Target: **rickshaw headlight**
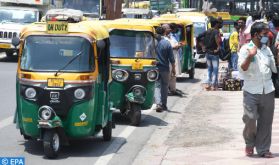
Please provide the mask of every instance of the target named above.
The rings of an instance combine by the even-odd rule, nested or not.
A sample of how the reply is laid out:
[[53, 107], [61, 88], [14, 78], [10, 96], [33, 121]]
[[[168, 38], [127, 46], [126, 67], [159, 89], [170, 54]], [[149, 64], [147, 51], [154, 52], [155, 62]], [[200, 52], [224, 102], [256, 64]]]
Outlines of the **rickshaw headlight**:
[[44, 120], [49, 120], [51, 118], [53, 111], [53, 109], [51, 107], [47, 106], [42, 106], [39, 110], [39, 118], [43, 119]]
[[147, 72], [147, 79], [152, 82], [152, 81], [156, 81], [158, 79], [158, 75], [159, 75], [157, 70], [151, 70]]
[[35, 89], [33, 88], [27, 88], [25, 91], [25, 96], [30, 99], [32, 99], [36, 97], [36, 93], [37, 94]]
[[84, 90], [80, 88], [79, 88], [74, 91], [74, 95], [76, 99], [83, 99], [85, 96], [86, 95]]
[[129, 73], [128, 72], [124, 70], [117, 69], [112, 71], [112, 76], [116, 81], [123, 82], [127, 80], [129, 76]]

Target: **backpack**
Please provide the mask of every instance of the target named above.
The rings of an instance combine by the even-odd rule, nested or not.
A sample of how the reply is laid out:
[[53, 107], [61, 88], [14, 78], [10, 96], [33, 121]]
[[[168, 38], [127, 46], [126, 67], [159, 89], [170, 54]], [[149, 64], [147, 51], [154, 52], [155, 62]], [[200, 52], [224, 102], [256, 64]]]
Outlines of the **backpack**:
[[221, 50], [220, 59], [224, 61], [229, 60], [231, 56], [231, 51], [229, 41], [229, 37], [228, 39], [224, 38], [222, 42]]
[[205, 34], [204, 40], [204, 44], [207, 51], [210, 50], [208, 51], [212, 51], [216, 49], [217, 47], [217, 45], [215, 41], [215, 36], [214, 29], [208, 29]]

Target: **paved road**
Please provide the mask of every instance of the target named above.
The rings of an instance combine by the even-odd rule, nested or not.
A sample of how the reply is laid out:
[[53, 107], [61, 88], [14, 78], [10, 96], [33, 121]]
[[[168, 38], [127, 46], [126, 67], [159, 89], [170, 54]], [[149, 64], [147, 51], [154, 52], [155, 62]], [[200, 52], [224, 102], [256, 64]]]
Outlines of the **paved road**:
[[[4, 55], [0, 53], [0, 112], [0, 156], [23, 156], [26, 160], [26, 164], [30, 165], [37, 164], [46, 165], [56, 164], [54, 165], [61, 164], [74, 165], [83, 164], [117, 164], [128, 165], [132, 163], [139, 152], [155, 130], [156, 129], [160, 129], [169, 123], [164, 122], [164, 118], [167, 116], [167, 112], [161, 113], [157, 113], [151, 110], [144, 111], [142, 123], [140, 127], [136, 127], [128, 126], [128, 122], [117, 112], [114, 116], [116, 123], [116, 127], [113, 131], [113, 138], [111, 142], [103, 142], [101, 136], [99, 135], [93, 138], [83, 140], [73, 141], [70, 146], [63, 148], [59, 157], [57, 160], [49, 160], [43, 157], [42, 145], [40, 142], [23, 140], [19, 132], [11, 122], [15, 107], [15, 79], [17, 63], [16, 64], [16, 59], [7, 59]], [[187, 98], [171, 97], [169, 99], [169, 108], [172, 109], [177, 101], [183, 99], [187, 100], [191, 99], [191, 87], [195, 84], [200, 83], [200, 78], [202, 78], [204, 70], [198, 70], [195, 72], [201, 76], [194, 80], [184, 79], [177, 83], [178, 88], [188, 93]]]

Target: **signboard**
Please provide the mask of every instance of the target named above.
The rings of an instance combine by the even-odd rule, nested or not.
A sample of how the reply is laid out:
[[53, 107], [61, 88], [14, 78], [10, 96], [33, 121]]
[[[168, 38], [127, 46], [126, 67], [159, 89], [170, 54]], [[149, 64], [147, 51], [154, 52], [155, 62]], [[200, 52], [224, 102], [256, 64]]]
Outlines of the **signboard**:
[[46, 25], [46, 27], [47, 33], [54, 34], [63, 34], [68, 33], [68, 22], [60, 21], [48, 21]]
[[164, 12], [169, 10], [170, 12], [172, 9], [172, 1], [170, 0], [150, 0], [150, 9], [153, 10], [158, 10], [162, 12]]

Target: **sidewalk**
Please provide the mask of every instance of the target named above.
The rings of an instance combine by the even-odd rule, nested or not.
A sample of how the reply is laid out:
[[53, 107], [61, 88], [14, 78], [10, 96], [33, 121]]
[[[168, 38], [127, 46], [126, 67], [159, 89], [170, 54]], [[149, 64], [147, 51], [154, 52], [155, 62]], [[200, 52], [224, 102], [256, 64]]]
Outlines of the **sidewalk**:
[[[217, 113], [213, 113], [208, 116], [207, 122], [230, 132], [230, 137], [220, 143], [208, 144], [191, 147], [183, 146], [172, 146], [168, 145], [167, 141], [172, 129], [179, 126], [181, 124], [181, 120], [176, 120], [179, 116], [179, 114], [169, 114], [165, 120], [169, 123], [168, 126], [161, 129], [157, 129], [137, 157], [134, 162], [135, 165], [145, 164], [180, 165], [194, 165], [198, 164], [219, 165], [248, 165], [279, 164], [279, 110], [278, 112], [279, 104], [279, 100], [276, 98], [275, 112], [273, 124], [272, 146], [271, 151], [276, 157], [269, 159], [260, 158], [256, 156], [251, 158], [245, 156], [244, 151], [244, 142], [242, 138], [242, 130], [244, 125], [242, 121], [243, 108], [242, 107], [242, 91], [236, 91], [232, 92], [228, 91], [211, 91], [209, 92], [197, 90], [197, 94], [202, 96], [209, 95], [213, 95], [224, 98], [220, 105], [220, 109]], [[189, 104], [179, 100], [176, 108], [179, 113], [184, 111], [178, 108], [183, 104]], [[185, 138], [190, 135], [184, 134]], [[205, 137], [196, 137], [199, 138], [207, 138]]]

